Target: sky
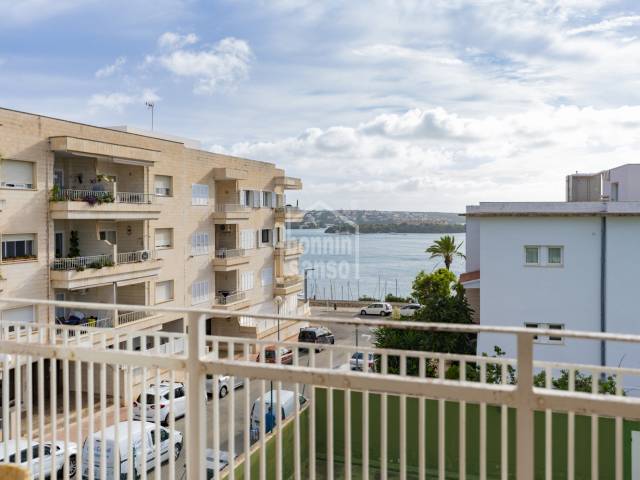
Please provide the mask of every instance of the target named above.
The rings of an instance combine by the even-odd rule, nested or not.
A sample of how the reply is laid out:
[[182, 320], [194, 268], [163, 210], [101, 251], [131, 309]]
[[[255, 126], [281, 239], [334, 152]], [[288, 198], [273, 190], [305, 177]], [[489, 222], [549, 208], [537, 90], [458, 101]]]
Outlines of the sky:
[[563, 201], [565, 174], [601, 170], [636, 160], [640, 139], [640, 4], [636, 1], [592, 0], [217, 0], [109, 0], [0, 0], [0, 106], [103, 126], [124, 125], [150, 129], [150, 114], [144, 102], [154, 101], [156, 130], [200, 140], [205, 149], [274, 163], [303, 180], [304, 190], [288, 194], [303, 207], [458, 212], [481, 201]]

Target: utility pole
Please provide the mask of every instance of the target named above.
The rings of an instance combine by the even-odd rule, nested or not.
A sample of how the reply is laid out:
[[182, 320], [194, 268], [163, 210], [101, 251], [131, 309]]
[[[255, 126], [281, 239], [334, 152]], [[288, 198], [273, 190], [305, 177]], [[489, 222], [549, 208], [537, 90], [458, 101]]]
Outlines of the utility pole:
[[153, 132], [154, 128], [154, 114], [155, 104], [156, 103], [147, 101], [148, 102], [145, 102], [146, 107], [151, 111], [151, 129]]

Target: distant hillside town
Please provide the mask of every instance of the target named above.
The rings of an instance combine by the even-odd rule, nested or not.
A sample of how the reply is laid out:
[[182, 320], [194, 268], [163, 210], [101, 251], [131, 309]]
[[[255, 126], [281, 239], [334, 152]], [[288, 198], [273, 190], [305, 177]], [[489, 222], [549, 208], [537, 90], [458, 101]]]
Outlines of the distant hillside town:
[[326, 229], [327, 233], [348, 233], [354, 229], [354, 225], [358, 225], [360, 233], [448, 233], [465, 232], [465, 218], [456, 213], [440, 212], [381, 211], [377, 210], [309, 210], [305, 214], [301, 223], [292, 225], [293, 228], [306, 229]]

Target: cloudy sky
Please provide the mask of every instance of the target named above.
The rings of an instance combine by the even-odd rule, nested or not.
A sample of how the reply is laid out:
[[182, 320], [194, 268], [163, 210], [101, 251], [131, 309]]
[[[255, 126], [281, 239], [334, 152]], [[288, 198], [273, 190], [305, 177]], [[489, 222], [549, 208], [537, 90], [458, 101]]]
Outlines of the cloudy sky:
[[603, 169], [637, 160], [640, 143], [640, 5], [634, 1], [582, 0], [210, 0], [206, 1], [176, 0], [0, 0], [0, 106], [102, 125], [129, 125], [146, 128], [151, 124], [144, 100], [155, 100], [158, 130], [201, 140], [204, 148], [276, 163], [305, 181], [304, 191], [298, 194], [302, 207], [323, 202], [335, 208], [360, 208], [459, 211], [467, 204], [495, 200], [563, 200], [565, 173]]

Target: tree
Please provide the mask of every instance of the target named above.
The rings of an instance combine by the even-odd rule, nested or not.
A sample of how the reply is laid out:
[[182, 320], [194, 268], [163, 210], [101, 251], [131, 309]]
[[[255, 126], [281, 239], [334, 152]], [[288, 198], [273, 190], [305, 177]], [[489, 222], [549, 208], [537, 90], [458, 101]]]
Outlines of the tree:
[[[464, 294], [464, 290], [453, 273], [445, 269], [440, 269], [432, 274], [420, 272], [414, 281], [412, 297], [422, 304], [422, 308], [416, 311], [413, 317], [401, 318], [398, 322], [406, 321], [472, 324], [471, 310]], [[378, 348], [447, 353], [470, 354], [475, 354], [476, 335], [467, 333], [456, 333], [383, 327], [374, 330], [374, 344]], [[407, 373], [415, 375], [419, 373], [419, 361], [415, 358], [407, 358]], [[388, 371], [392, 373], [399, 373], [400, 359], [396, 356], [389, 356]], [[433, 373], [434, 365], [427, 364], [427, 374]]]
[[460, 244], [456, 245], [456, 241], [454, 236], [445, 235], [439, 239], [434, 241], [432, 245], [427, 248], [426, 253], [431, 253], [430, 259], [437, 258], [441, 258], [444, 263], [447, 270], [449, 270], [454, 258], [455, 257], [466, 258], [464, 254], [460, 250], [464, 242], [460, 242]]

